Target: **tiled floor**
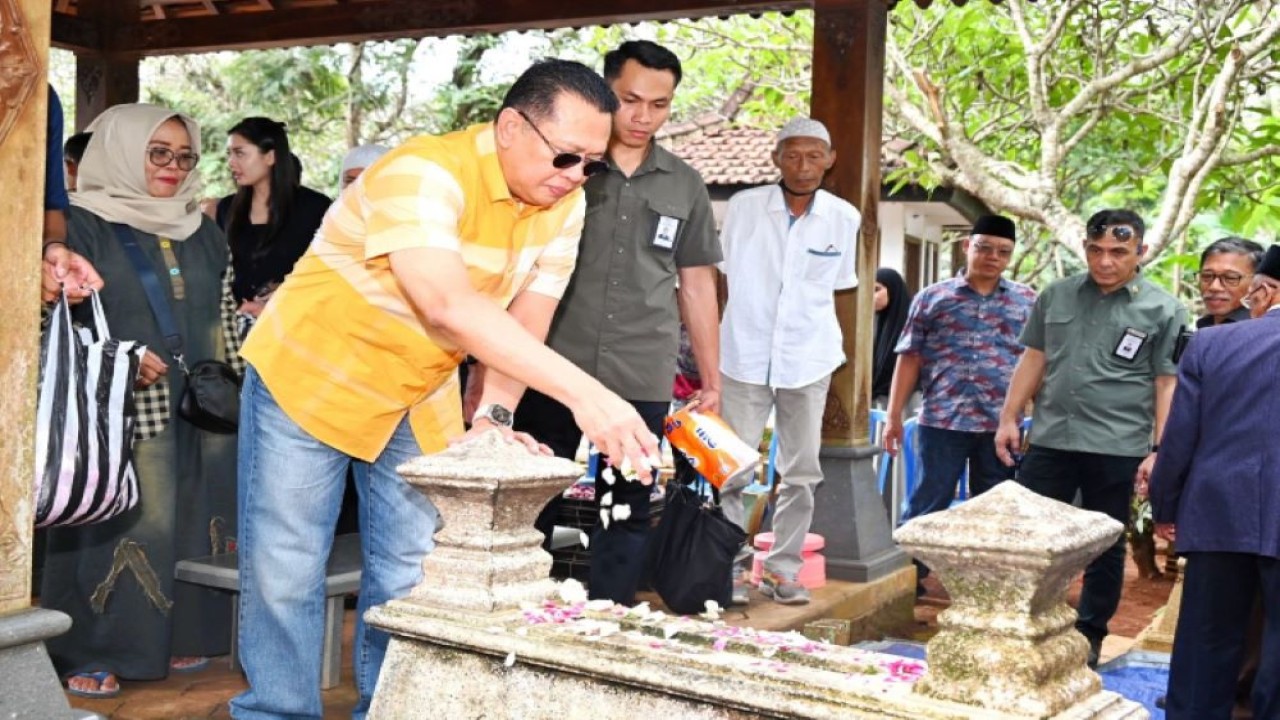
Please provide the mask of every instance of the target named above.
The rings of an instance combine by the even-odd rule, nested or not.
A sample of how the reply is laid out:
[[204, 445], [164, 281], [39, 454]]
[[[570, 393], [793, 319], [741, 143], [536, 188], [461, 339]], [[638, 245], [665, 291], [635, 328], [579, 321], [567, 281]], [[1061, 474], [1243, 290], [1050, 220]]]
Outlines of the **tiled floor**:
[[[204, 671], [196, 674], [174, 675], [164, 681], [150, 682], [122, 682], [122, 694], [113, 700], [89, 700], [71, 697], [72, 706], [93, 711], [114, 720], [167, 720], [201, 718], [230, 718], [226, 702], [246, 687], [243, 677], [229, 669], [224, 657], [220, 658]], [[1103, 661], [1121, 655], [1132, 645], [1133, 639], [1150, 621], [1154, 612], [1164, 604], [1172, 584], [1169, 580], [1142, 580], [1130, 561], [1126, 574], [1125, 595], [1117, 615], [1112, 622], [1112, 634], [1103, 646]], [[344, 659], [342, 685], [324, 693], [325, 719], [349, 718], [356, 699], [351, 669], [350, 646], [354, 623], [354, 611], [348, 610], [344, 630]], [[926, 639], [936, 631], [936, 614], [948, 605], [945, 590], [931, 577], [925, 583], [930, 592], [916, 604], [916, 627], [904, 629], [904, 633], [918, 640]], [[1079, 587], [1071, 592], [1073, 602]]]

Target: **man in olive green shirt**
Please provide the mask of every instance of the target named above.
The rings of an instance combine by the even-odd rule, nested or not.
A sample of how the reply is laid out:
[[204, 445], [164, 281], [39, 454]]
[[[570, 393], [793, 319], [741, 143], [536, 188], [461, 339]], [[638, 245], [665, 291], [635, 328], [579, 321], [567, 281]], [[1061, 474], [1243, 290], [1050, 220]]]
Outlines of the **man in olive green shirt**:
[[[655, 434], [660, 434], [672, 398], [681, 319], [685, 323], [704, 384], [701, 391], [702, 408], [719, 412], [719, 338], [715, 264], [723, 259], [708, 195], [700, 174], [652, 140], [669, 115], [671, 99], [682, 75], [679, 60], [668, 50], [649, 41], [629, 41], [605, 56], [603, 73], [620, 101], [608, 150], [609, 171], [592, 177], [585, 186], [588, 207], [576, 268], [550, 328], [548, 345], [633, 405]], [[640, 580], [649, 525], [650, 487], [614, 477], [610, 469], [596, 486], [599, 523], [591, 540], [590, 596], [631, 605]], [[515, 426], [547, 444], [559, 456], [574, 457], [582, 435], [567, 407], [530, 390], [516, 409]]]
[[[1079, 491], [1085, 509], [1099, 511], [1127, 525], [1134, 484], [1144, 484], [1151, 471], [1176, 382], [1175, 344], [1186, 322], [1186, 312], [1176, 299], [1144, 278], [1139, 271], [1145, 226], [1138, 214], [1125, 210], [1104, 210], [1089, 218], [1084, 245], [1089, 271], [1051, 284], [1038, 298], [1019, 340], [1027, 347], [1015, 370], [1001, 414], [996, 440], [998, 457], [1013, 466], [1019, 440], [1018, 418], [1027, 401], [1036, 399], [1029, 447], [1018, 473], [1018, 481], [1042, 495], [1070, 503]], [[1089, 664], [1096, 666], [1101, 644], [1121, 597], [1125, 550], [1123, 537], [1087, 567], [1075, 626], [1090, 643]]]

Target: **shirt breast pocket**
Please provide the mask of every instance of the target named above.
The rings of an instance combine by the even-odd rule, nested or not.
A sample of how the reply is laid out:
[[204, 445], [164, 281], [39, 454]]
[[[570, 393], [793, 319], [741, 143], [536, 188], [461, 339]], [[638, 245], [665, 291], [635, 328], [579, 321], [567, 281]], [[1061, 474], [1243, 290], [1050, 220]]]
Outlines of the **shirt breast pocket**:
[[833, 244], [829, 245], [806, 246], [804, 258], [805, 266], [804, 277], [806, 281], [816, 283], [828, 285], [834, 285], [835, 279], [843, 259], [843, 252]]
[[652, 252], [663, 253], [672, 258], [677, 250], [691, 211], [690, 205], [666, 200], [649, 200], [649, 222], [647, 228], [643, 229], [647, 246]]
[[1075, 315], [1071, 312], [1055, 312], [1051, 310], [1046, 313], [1044, 330], [1045, 334], [1044, 338], [1046, 357], [1053, 359], [1059, 358], [1071, 351], [1073, 342], [1072, 333], [1072, 325], [1075, 321]]
[[1150, 367], [1153, 350], [1157, 337], [1154, 329], [1121, 323], [1108, 323], [1106, 334], [1099, 339], [1099, 350], [1104, 360], [1109, 366], [1122, 369], [1145, 369]]

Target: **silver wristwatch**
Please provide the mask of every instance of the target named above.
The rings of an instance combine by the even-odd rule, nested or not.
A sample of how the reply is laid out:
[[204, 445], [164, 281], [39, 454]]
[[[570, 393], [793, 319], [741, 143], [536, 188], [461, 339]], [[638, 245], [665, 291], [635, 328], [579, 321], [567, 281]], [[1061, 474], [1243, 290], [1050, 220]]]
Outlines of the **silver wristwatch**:
[[513, 415], [512, 411], [501, 405], [492, 403], [480, 406], [471, 421], [473, 425], [478, 421], [482, 419], [486, 419], [496, 425], [511, 428], [513, 425]]

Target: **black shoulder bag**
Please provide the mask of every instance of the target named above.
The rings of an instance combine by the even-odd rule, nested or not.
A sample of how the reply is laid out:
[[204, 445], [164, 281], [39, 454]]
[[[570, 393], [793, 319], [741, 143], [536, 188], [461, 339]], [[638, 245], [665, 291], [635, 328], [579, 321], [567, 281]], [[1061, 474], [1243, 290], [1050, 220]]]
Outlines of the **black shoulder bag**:
[[240, 378], [229, 364], [216, 360], [203, 360], [188, 368], [184, 359], [182, 337], [178, 331], [170, 306], [153, 267], [138, 244], [131, 228], [114, 222], [112, 227], [139, 278], [168, 350], [186, 377], [186, 386], [178, 405], [178, 415], [202, 430], [224, 434], [235, 433], [238, 428], [240, 401]]

